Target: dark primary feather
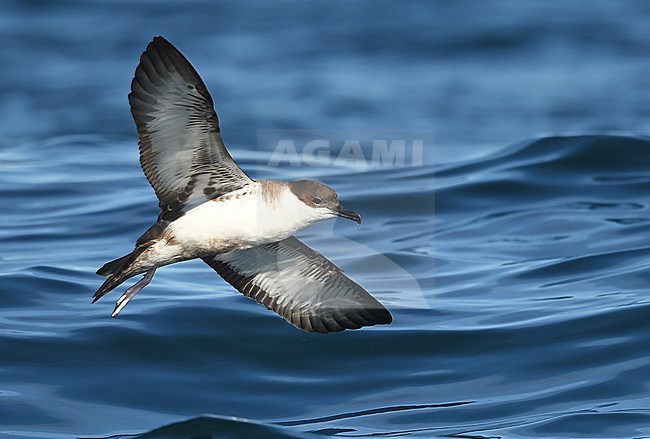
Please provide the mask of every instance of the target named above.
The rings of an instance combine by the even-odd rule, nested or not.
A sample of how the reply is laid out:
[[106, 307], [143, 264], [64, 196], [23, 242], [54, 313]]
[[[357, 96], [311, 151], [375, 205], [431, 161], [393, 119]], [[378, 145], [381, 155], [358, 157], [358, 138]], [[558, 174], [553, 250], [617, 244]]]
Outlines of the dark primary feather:
[[252, 181], [233, 161], [222, 141], [218, 121], [211, 97], [198, 73], [178, 50], [162, 37], [155, 37], [142, 55], [133, 80], [129, 100], [139, 136], [140, 162], [146, 176], [156, 193], [161, 210], [160, 220], [170, 221], [194, 207], [208, 200], [240, 188]]
[[326, 333], [359, 328], [366, 326], [391, 323], [392, 317], [388, 310], [365, 290], [346, 276], [340, 269], [322, 255], [310, 248], [293, 236], [281, 241], [253, 248], [214, 255], [202, 259], [240, 292], [275, 312], [300, 329], [310, 332]]

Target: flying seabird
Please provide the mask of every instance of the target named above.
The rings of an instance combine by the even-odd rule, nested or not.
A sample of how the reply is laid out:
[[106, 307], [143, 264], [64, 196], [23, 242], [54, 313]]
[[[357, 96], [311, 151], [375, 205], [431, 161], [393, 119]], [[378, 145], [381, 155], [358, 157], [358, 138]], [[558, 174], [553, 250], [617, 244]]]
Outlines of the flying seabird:
[[342, 207], [335, 191], [323, 184], [308, 180], [289, 181], [255, 180], [247, 176], [233, 160], [222, 142], [218, 120], [211, 97], [197, 72], [183, 55], [164, 38], [156, 36], [141, 57], [132, 82], [129, 101], [139, 138], [140, 164], [159, 201], [160, 213], [156, 222], [138, 239], [132, 252], [102, 266], [96, 273], [107, 278], [93, 296], [93, 303], [131, 277], [144, 273], [144, 277], [128, 289], [117, 301], [111, 317], [117, 316], [130, 300], [151, 281], [157, 268], [181, 261], [200, 258], [236, 289], [279, 315], [298, 328], [310, 332], [326, 333], [392, 322], [392, 316], [386, 308], [330, 261], [298, 240], [293, 234], [316, 222], [335, 217], [348, 218], [360, 224], [360, 215]]

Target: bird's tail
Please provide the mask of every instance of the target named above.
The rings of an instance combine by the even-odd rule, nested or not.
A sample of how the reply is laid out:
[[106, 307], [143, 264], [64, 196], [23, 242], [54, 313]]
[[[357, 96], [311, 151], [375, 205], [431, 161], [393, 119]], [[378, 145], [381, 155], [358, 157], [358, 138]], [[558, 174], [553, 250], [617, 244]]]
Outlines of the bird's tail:
[[93, 295], [92, 303], [94, 303], [106, 294], [114, 289], [126, 280], [134, 275], [123, 275], [123, 271], [122, 273], [110, 274], [108, 275], [103, 283], [97, 291]]
[[94, 293], [92, 302], [94, 303], [106, 294], [114, 289], [128, 279], [142, 272], [146, 271], [146, 269], [134, 269], [135, 262], [145, 249], [149, 247], [148, 245], [141, 245], [132, 252], [115, 260], [109, 262], [105, 264], [97, 270], [96, 274], [107, 277], [98, 290]]
[[106, 263], [100, 268], [95, 273], [102, 276], [108, 276], [116, 273], [120, 271], [130, 257], [132, 253], [126, 255], [112, 261]]

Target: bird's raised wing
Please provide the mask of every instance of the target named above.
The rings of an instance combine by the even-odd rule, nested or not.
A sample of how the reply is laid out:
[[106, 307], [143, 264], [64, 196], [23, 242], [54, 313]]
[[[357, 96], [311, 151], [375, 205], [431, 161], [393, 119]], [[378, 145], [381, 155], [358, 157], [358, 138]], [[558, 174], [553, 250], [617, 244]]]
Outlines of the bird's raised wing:
[[159, 200], [161, 220], [172, 220], [188, 210], [208, 200], [240, 188], [251, 182], [250, 178], [236, 165], [223, 144], [218, 121], [212, 99], [199, 75], [183, 55], [165, 39], [157, 36], [147, 47], [141, 58], [131, 85], [129, 101], [139, 137], [140, 163]]
[[392, 317], [388, 310], [365, 290], [346, 276], [340, 269], [322, 255], [292, 236], [281, 241], [253, 248], [204, 257], [204, 261], [241, 293], [280, 315], [293, 325], [308, 332], [326, 333], [359, 328], [366, 326], [391, 323]]

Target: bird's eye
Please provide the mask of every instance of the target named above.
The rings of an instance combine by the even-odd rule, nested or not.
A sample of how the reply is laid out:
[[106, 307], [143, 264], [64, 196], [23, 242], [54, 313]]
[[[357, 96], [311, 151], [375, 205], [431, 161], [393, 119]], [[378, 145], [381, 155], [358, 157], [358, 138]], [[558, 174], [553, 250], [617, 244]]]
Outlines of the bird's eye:
[[322, 202], [322, 198], [318, 197], [314, 197], [312, 200], [313, 203], [317, 205], [321, 204]]

